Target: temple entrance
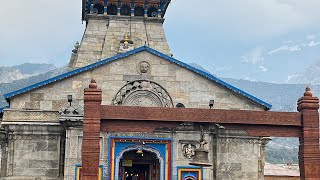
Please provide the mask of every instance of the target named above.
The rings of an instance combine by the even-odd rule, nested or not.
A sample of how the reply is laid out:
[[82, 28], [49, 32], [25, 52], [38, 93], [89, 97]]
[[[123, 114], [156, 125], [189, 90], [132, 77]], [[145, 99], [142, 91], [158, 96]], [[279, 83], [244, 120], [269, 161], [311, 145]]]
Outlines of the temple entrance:
[[119, 180], [160, 180], [160, 164], [156, 154], [151, 152], [140, 149], [135, 149], [137, 150], [132, 150], [124, 153], [119, 165], [120, 168], [119, 173]]

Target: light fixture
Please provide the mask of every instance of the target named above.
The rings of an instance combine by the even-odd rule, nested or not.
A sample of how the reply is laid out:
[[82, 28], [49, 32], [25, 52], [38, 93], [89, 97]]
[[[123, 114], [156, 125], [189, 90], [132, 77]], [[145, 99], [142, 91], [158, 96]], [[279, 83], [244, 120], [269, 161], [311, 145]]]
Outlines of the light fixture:
[[71, 107], [72, 100], [73, 102], [72, 95], [68, 95], [67, 97], [68, 101], [70, 104]]
[[214, 100], [212, 98], [209, 102], [209, 106], [211, 110], [214, 104]]

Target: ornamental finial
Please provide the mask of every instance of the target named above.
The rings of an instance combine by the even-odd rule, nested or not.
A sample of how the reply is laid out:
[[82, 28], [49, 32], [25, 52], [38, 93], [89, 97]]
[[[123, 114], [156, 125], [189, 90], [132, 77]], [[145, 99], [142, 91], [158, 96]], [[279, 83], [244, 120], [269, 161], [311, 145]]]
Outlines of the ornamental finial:
[[95, 80], [95, 78], [94, 80], [92, 77], [91, 82], [89, 86], [90, 89], [97, 89], [97, 84]]
[[314, 96], [313, 95], [309, 86], [307, 86], [304, 93], [304, 96], [310, 97]]
[[317, 97], [313, 97], [313, 95], [309, 86], [307, 86], [304, 93], [304, 96], [298, 99], [298, 101], [297, 105], [298, 105], [297, 109], [300, 113], [303, 110], [318, 110], [319, 108], [319, 99]]

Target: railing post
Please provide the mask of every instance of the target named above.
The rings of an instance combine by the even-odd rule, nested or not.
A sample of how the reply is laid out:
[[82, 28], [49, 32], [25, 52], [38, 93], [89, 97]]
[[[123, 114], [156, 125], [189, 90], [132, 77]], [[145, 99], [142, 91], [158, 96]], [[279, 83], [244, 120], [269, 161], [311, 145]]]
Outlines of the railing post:
[[319, 115], [318, 111], [319, 107], [319, 100], [317, 97], [313, 97], [309, 87], [307, 87], [303, 97], [298, 100], [298, 110], [301, 114], [302, 126], [302, 134], [299, 140], [300, 141], [299, 150], [299, 156], [300, 178], [303, 180], [320, 180], [320, 160], [319, 137]]
[[89, 88], [84, 89], [84, 108], [83, 131], [82, 154], [82, 180], [98, 180], [98, 172], [100, 152], [100, 129], [101, 113], [101, 109], [102, 93], [100, 89], [97, 89], [96, 81], [92, 78]]

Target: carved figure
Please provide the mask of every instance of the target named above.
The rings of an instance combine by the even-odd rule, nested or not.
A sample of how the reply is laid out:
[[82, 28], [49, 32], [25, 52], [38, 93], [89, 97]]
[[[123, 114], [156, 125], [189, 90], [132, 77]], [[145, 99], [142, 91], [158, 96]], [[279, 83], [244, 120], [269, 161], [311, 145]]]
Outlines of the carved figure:
[[185, 157], [189, 158], [187, 159], [192, 159], [192, 157], [193, 157], [195, 153], [194, 150], [195, 150], [194, 146], [191, 145], [193, 144], [187, 144], [186, 146], [185, 144], [184, 153]]
[[150, 64], [148, 62], [144, 61], [143, 61], [139, 63], [138, 68], [138, 72], [141, 74], [146, 73], [150, 73]]

